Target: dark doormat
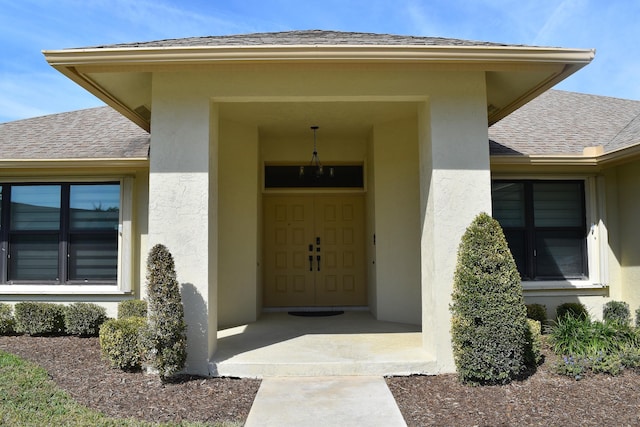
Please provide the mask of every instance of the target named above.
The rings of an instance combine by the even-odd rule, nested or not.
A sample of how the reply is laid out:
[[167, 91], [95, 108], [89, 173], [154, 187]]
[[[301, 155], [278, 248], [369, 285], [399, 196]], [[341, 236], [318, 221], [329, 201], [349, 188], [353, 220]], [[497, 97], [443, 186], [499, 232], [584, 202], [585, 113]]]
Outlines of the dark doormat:
[[324, 317], [331, 316], [340, 315], [345, 312], [340, 310], [331, 311], [327, 310], [328, 311], [289, 311], [288, 313], [289, 315], [305, 317]]

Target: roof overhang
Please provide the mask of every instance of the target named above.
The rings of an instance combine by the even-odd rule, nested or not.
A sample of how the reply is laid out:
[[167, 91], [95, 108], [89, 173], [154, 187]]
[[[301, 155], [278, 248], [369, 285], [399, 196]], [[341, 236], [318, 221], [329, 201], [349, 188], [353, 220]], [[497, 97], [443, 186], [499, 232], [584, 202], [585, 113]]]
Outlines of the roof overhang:
[[565, 171], [569, 169], [600, 170], [605, 168], [612, 167], [640, 159], [640, 144], [639, 144], [608, 152], [590, 153], [585, 149], [585, 154], [581, 155], [497, 155], [491, 156], [490, 161], [492, 171], [534, 170], [538, 170], [560, 168]]
[[481, 70], [486, 73], [487, 95], [487, 116], [489, 125], [493, 124], [586, 65], [594, 58], [595, 50], [514, 46], [503, 46], [341, 45], [261, 45], [263, 46], [123, 47], [53, 50], [42, 51], [50, 65], [146, 130], [150, 130], [151, 88], [152, 73], [156, 71], [178, 71], [230, 63], [376, 63], [395, 64], [406, 63], [421, 64], [439, 69], [468, 70]]

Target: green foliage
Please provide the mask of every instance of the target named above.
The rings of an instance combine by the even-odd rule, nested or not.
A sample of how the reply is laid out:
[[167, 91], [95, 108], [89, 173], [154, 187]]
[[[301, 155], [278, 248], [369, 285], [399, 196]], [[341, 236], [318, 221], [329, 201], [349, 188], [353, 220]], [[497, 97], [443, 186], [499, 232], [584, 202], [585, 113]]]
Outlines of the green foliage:
[[175, 374], [184, 368], [187, 356], [186, 347], [186, 324], [184, 320], [184, 310], [181, 298], [179, 286], [176, 276], [174, 260], [170, 252], [164, 245], [158, 244], [151, 249], [147, 262], [148, 327], [144, 335], [144, 344], [148, 363], [159, 372], [161, 380]]
[[108, 360], [112, 367], [124, 370], [140, 370], [142, 363], [143, 349], [140, 340], [140, 335], [144, 328], [147, 319], [140, 317], [128, 317], [121, 319], [110, 319], [103, 323], [99, 332], [99, 340], [103, 357]]
[[556, 316], [558, 320], [567, 316], [570, 316], [582, 319], [587, 319], [590, 317], [588, 312], [585, 306], [581, 303], [564, 303], [558, 306], [556, 310]]
[[538, 366], [542, 361], [542, 330], [540, 321], [528, 318], [527, 319], [527, 325], [528, 327], [526, 337], [529, 344], [526, 349], [525, 360], [527, 366]]
[[538, 321], [541, 325], [545, 325], [547, 322], [547, 316], [546, 307], [541, 304], [526, 304], [527, 316], [528, 319], [532, 319]]
[[128, 317], [147, 317], [147, 302], [144, 300], [124, 300], [118, 303], [118, 310], [117, 317], [120, 319]]
[[605, 321], [622, 323], [623, 324], [629, 324], [630, 320], [630, 311], [629, 306], [626, 302], [618, 301], [609, 301], [604, 305], [603, 310], [603, 318]]
[[13, 315], [13, 309], [11, 305], [4, 303], [0, 303], [0, 335], [10, 335], [15, 333], [15, 319]]
[[92, 303], [75, 303], [65, 307], [65, 324], [66, 332], [71, 335], [86, 336], [98, 336], [100, 325], [107, 320], [107, 316], [105, 308]]
[[559, 318], [556, 324], [551, 328], [550, 342], [555, 353], [562, 356], [562, 360], [558, 364], [557, 371], [562, 374], [573, 376], [579, 379], [588, 371], [596, 373], [606, 373], [617, 376], [624, 368], [637, 368], [640, 364], [639, 336], [637, 331], [629, 325], [618, 322], [602, 321], [592, 321], [588, 318], [567, 315]]
[[16, 324], [16, 332], [34, 336], [45, 335], [63, 335], [65, 331], [64, 316], [64, 306], [52, 303], [30, 302], [20, 302], [15, 305], [14, 309]]
[[452, 326], [451, 331], [454, 357], [459, 377], [462, 382], [469, 384], [493, 384], [508, 383], [524, 371], [526, 360], [528, 326], [526, 320], [526, 310], [522, 294], [519, 274], [503, 233], [497, 221], [484, 212], [476, 217], [463, 236], [458, 252], [457, 266], [455, 271], [451, 310], [452, 314]]
[[635, 326], [639, 328], [640, 328], [640, 308], [637, 308], [635, 312]]

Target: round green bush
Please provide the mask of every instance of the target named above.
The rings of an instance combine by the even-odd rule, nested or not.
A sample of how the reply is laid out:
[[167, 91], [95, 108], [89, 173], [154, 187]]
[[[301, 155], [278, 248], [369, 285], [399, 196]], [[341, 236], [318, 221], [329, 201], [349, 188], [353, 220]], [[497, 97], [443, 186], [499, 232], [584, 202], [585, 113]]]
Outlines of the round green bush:
[[621, 323], [621, 324], [628, 325], [630, 321], [630, 311], [629, 306], [626, 302], [618, 301], [608, 301], [603, 307], [603, 320], [605, 321]]
[[16, 332], [34, 336], [61, 335], [65, 334], [64, 314], [65, 308], [61, 305], [51, 303], [35, 302], [18, 302], [14, 308], [14, 312], [16, 323]]
[[65, 324], [66, 332], [71, 335], [84, 336], [98, 336], [100, 325], [107, 320], [106, 308], [93, 303], [75, 303], [65, 307]]
[[557, 319], [561, 319], [566, 316], [570, 316], [579, 319], [589, 319], [590, 317], [588, 312], [585, 306], [581, 303], [576, 303], [568, 302], [559, 305], [556, 310], [556, 315]]
[[101, 325], [99, 333], [99, 340], [103, 357], [109, 361], [110, 366], [120, 369], [131, 371], [140, 369], [142, 365], [143, 349], [141, 344], [140, 335], [146, 323], [146, 319], [141, 317], [129, 317], [121, 319], [109, 319]]
[[527, 339], [528, 327], [526, 317], [526, 309], [522, 295], [520, 277], [500, 225], [485, 212], [476, 217], [463, 236], [458, 252], [457, 266], [455, 271], [451, 310], [452, 314], [452, 327], [451, 331], [454, 357], [459, 377], [462, 382], [468, 384], [495, 384], [508, 383], [522, 373], [526, 368], [526, 351], [531, 344]]
[[538, 321], [541, 325], [545, 325], [547, 321], [547, 316], [546, 307], [541, 304], [526, 304], [527, 314], [527, 318]]
[[0, 335], [11, 335], [15, 333], [15, 319], [13, 315], [13, 309], [11, 305], [4, 303], [0, 303]]
[[147, 317], [147, 302], [144, 300], [125, 300], [118, 303], [118, 312], [117, 317], [120, 319], [128, 317]]

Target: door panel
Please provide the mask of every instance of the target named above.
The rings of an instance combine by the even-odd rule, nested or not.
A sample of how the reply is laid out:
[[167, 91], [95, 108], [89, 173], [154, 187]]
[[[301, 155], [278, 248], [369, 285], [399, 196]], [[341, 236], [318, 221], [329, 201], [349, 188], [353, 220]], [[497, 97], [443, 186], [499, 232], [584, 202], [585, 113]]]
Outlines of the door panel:
[[264, 294], [266, 306], [305, 306], [313, 304], [315, 297], [314, 279], [313, 273], [309, 271], [309, 264], [307, 258], [309, 238], [313, 233], [313, 199], [306, 197], [293, 199], [289, 197], [265, 197], [264, 217], [265, 227], [264, 257], [265, 263], [265, 290]]
[[338, 195], [270, 196], [264, 198], [265, 254], [265, 306], [333, 306], [366, 305], [366, 292], [364, 254], [364, 221], [363, 196]]

